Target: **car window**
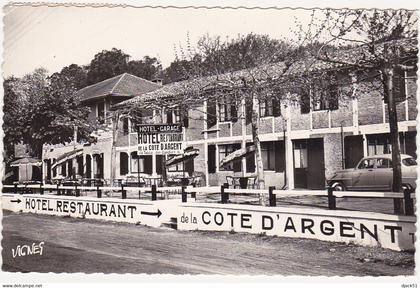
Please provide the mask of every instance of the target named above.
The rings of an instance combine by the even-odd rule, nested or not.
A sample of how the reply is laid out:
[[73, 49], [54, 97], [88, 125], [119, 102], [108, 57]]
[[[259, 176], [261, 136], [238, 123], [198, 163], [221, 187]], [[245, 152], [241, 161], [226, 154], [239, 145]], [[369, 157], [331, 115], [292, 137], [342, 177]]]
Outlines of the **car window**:
[[361, 161], [358, 167], [358, 169], [370, 169], [374, 168], [374, 164], [376, 159], [366, 159], [362, 161]]
[[402, 160], [402, 163], [406, 166], [416, 166], [417, 164], [415, 159], [413, 158], [406, 158]]
[[392, 168], [392, 161], [389, 159], [383, 158], [379, 158], [381, 159], [377, 159], [377, 163], [376, 167], [379, 168]]

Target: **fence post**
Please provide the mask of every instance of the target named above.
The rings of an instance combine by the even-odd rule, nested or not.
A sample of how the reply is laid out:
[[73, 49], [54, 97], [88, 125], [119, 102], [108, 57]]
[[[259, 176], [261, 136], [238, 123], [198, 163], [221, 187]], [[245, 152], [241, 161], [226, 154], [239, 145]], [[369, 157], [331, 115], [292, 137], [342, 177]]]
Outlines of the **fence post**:
[[43, 195], [44, 194], [44, 190], [41, 182], [40, 185], [40, 195]]
[[183, 186], [181, 188], [181, 195], [182, 201], [183, 203], [187, 202], [187, 194], [185, 190], [186, 188], [187, 187]]
[[75, 191], [76, 197], [80, 197], [80, 192], [77, 188], [77, 182], [75, 185]]
[[127, 197], [127, 192], [128, 191], [124, 190], [124, 186], [121, 182], [121, 194], [122, 192], [121, 196], [122, 194], [122, 199], [126, 199]]
[[333, 190], [334, 191], [332, 187], [330, 185], [328, 188], [328, 208], [332, 210], [335, 210], [336, 208], [336, 198], [333, 194]]
[[228, 202], [229, 198], [228, 194], [226, 192], [225, 194], [225, 189], [228, 189], [229, 187], [228, 183], [223, 183], [225, 184], [221, 185], [221, 203], [224, 204]]
[[152, 196], [152, 201], [156, 201], [157, 197], [157, 193], [156, 186], [154, 183], [151, 187], [153, 189], [151, 190]]
[[18, 185], [16, 182], [14, 185], [14, 194], [17, 194], [18, 192]]
[[272, 192], [276, 189], [275, 188], [274, 186], [270, 186], [268, 192], [269, 190], [269, 206], [274, 207], [276, 206], [276, 194], [275, 194]]
[[96, 183], [97, 185], [96, 184], [97, 188], [97, 198], [102, 198], [102, 192], [99, 187], [100, 187], [98, 183]]
[[413, 190], [412, 188], [407, 188], [409, 189], [404, 189], [404, 209], [405, 215], [410, 216], [414, 215], [414, 207], [413, 200], [411, 197]]
[[[196, 198], [196, 192], [191, 192], [191, 198], [197, 199]], [[192, 186], [194, 189], [196, 187], [196, 183], [193, 183]]]
[[59, 184], [55, 184], [57, 185], [57, 195], [61, 195], [60, 194]]

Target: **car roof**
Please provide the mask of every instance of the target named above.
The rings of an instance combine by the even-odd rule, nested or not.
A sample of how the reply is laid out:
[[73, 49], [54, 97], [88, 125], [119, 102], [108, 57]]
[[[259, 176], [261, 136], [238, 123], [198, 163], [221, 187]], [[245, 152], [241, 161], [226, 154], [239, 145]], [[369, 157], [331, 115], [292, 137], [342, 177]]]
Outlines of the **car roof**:
[[[381, 158], [392, 159], [392, 154], [378, 154], [376, 155], [372, 155], [364, 157], [362, 158], [365, 159], [372, 159]], [[401, 154], [401, 158], [404, 159], [409, 158], [413, 158], [412, 156], [405, 154]]]

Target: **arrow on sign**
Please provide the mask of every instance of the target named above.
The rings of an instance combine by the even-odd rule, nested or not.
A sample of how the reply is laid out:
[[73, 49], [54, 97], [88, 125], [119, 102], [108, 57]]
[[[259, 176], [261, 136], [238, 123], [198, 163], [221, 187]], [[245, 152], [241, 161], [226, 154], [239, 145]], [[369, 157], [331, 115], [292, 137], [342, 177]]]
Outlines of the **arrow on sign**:
[[141, 211], [141, 214], [144, 215], [157, 216], [159, 218], [162, 213], [158, 208], [158, 211], [156, 212], [149, 212]]
[[14, 202], [19, 203], [22, 201], [19, 199], [15, 200], [11, 200], [10, 202]]

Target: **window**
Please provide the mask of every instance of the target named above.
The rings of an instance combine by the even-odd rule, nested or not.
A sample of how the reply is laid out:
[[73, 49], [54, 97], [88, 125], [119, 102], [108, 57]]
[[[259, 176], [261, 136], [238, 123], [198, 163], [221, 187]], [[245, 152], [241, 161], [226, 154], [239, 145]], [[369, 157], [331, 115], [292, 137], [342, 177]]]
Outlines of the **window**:
[[[230, 144], [226, 145], [219, 145], [219, 161], [220, 161], [230, 154], [237, 150], [241, 148], [240, 144]], [[226, 165], [220, 167], [220, 171], [232, 171], [237, 172], [241, 171], [241, 161], [233, 161]]]
[[123, 134], [125, 135], [129, 133], [129, 119], [127, 118], [123, 118]]
[[307, 147], [306, 142], [298, 142], [294, 144], [294, 156], [295, 168], [307, 168], [308, 166], [308, 158]]
[[171, 109], [167, 110], [166, 114], [167, 118], [167, 124], [177, 124], [181, 122], [181, 120], [180, 109], [178, 108], [173, 108], [175, 109]]
[[358, 169], [372, 169], [374, 168], [375, 160], [377, 159], [366, 159], [364, 160], [359, 164]]
[[[179, 162], [181, 163], [178, 163], [174, 165], [169, 166], [168, 168], [168, 172], [183, 172], [183, 162]], [[175, 156], [176, 155], [168, 155], [168, 160]]]
[[260, 117], [267, 117], [272, 116], [277, 117], [281, 115], [280, 106], [280, 101], [277, 99], [275, 98], [271, 99], [272, 98], [268, 99], [262, 100], [259, 102], [259, 111]]
[[101, 102], [97, 104], [97, 116], [98, 120], [101, 124], [104, 123], [105, 115], [105, 103], [103, 102]]
[[390, 159], [380, 158], [381, 159], [377, 159], [376, 168], [392, 168], [392, 161]]
[[416, 166], [417, 164], [415, 159], [413, 158], [406, 158], [402, 160], [402, 163], [406, 166]]
[[262, 142], [261, 145], [261, 153], [263, 165], [264, 170], [275, 170], [275, 151], [274, 142]]
[[312, 89], [311, 88], [311, 93], [313, 109], [314, 111], [327, 110], [334, 110], [338, 109], [337, 87], [334, 85], [330, 85], [326, 87], [316, 87]]
[[139, 173], [152, 174], [152, 156], [150, 155], [137, 155], [137, 152], [132, 152], [131, 155], [131, 173]]
[[231, 121], [236, 122], [237, 120], [237, 106], [236, 101], [229, 101], [225, 99], [224, 100], [220, 100], [218, 105], [219, 113], [219, 121], [222, 122]]
[[368, 137], [368, 155], [372, 155], [387, 154], [391, 153], [391, 144], [388, 137], [384, 135], [379, 135], [372, 137]]

